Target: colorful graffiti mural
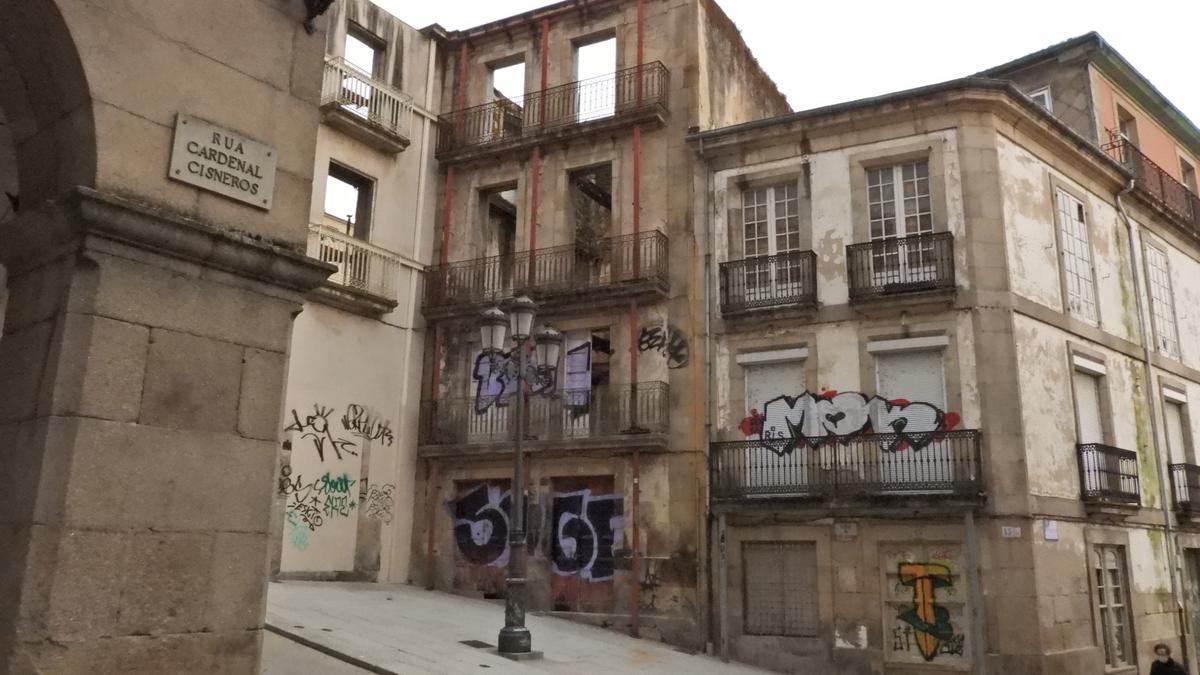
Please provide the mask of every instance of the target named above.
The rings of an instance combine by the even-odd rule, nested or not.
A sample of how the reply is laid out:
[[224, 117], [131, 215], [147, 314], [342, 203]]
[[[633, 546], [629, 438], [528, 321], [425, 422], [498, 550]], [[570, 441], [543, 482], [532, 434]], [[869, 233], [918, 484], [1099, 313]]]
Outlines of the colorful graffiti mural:
[[885, 399], [877, 395], [828, 390], [815, 394], [806, 391], [797, 396], [782, 395], [766, 402], [762, 414], [755, 409], [739, 424], [743, 435], [759, 439], [764, 447], [779, 455], [789, 454], [801, 444], [813, 448], [832, 441], [870, 434], [888, 434], [881, 442], [881, 448], [888, 452], [906, 449], [920, 450], [936, 440], [940, 434], [956, 427], [962, 420], [957, 413], [944, 411], [932, 404], [901, 399]]
[[890, 626], [891, 640], [889, 655], [890, 660], [918, 662], [946, 661], [946, 665], [960, 665], [966, 662], [966, 639], [960, 628], [967, 614], [965, 594], [956, 586], [961, 583], [960, 552], [956, 544], [914, 544], [884, 554], [881, 563], [888, 566], [887, 576], [889, 580], [887, 603], [890, 608], [888, 615], [894, 623]]
[[[517, 391], [522, 378], [518, 376], [519, 364], [511, 351], [498, 354], [481, 353], [476, 357], [471, 376], [476, 381], [475, 404], [475, 414], [485, 414], [493, 405], [500, 407], [506, 406], [508, 402]], [[527, 353], [525, 380], [528, 384], [530, 394], [539, 395], [551, 395], [557, 390], [557, 368], [537, 368], [532, 365], [531, 357]]]

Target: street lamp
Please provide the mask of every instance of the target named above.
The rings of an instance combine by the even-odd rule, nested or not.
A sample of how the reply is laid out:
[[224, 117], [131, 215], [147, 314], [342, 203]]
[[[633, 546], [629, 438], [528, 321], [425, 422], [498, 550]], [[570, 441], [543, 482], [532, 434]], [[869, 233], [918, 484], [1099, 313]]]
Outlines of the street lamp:
[[509, 303], [509, 315], [497, 308], [487, 310], [480, 317], [482, 349], [491, 355], [494, 368], [497, 362], [496, 356], [503, 351], [506, 333], [510, 328], [518, 363], [514, 373], [511, 369], [506, 375], [517, 383], [517, 398], [514, 425], [514, 449], [511, 512], [509, 568], [506, 583], [505, 625], [499, 632], [497, 650], [501, 655], [516, 659], [537, 658], [541, 655], [531, 650], [531, 635], [525, 624], [526, 549], [523, 444], [525, 433], [526, 383], [557, 366], [562, 340], [561, 332], [547, 326], [534, 337], [535, 372], [527, 372], [526, 349], [531, 333], [537, 308], [536, 303], [526, 296], [520, 296]]

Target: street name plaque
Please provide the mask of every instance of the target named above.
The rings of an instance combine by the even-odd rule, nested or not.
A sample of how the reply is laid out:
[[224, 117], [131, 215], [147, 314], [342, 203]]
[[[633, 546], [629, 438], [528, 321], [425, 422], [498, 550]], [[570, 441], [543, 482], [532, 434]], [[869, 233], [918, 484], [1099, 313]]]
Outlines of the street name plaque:
[[271, 209], [277, 164], [277, 154], [272, 147], [194, 117], [180, 114], [177, 117], [169, 173], [171, 178], [265, 210]]

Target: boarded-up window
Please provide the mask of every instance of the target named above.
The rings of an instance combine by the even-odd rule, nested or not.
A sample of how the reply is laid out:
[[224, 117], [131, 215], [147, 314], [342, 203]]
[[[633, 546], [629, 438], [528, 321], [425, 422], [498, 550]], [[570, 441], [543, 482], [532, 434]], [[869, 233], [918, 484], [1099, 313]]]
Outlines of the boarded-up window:
[[814, 542], [744, 542], [743, 546], [744, 604], [745, 634], [811, 637], [817, 636], [819, 622], [816, 553]]
[[876, 354], [877, 391], [879, 395], [889, 399], [902, 399], [910, 401], [927, 403], [941, 409], [945, 410], [945, 387], [943, 365], [943, 355], [941, 350], [921, 350], [884, 353]]

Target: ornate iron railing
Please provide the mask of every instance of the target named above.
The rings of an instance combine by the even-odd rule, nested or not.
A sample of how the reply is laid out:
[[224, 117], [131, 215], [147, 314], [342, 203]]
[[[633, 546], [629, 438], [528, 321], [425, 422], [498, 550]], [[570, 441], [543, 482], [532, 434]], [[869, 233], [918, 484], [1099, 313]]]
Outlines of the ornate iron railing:
[[1122, 138], [1111, 130], [1107, 130], [1110, 140], [1102, 149], [1133, 172], [1136, 180], [1135, 189], [1150, 200], [1174, 214], [1200, 234], [1200, 198], [1183, 184], [1174, 178], [1164, 169], [1154, 162], [1129, 141]]
[[335, 105], [359, 117], [364, 121], [387, 132], [407, 139], [410, 135], [413, 103], [410, 97], [371, 77], [350, 64], [340, 57], [330, 57], [325, 62], [321, 106]]
[[1082, 444], [1077, 446], [1082, 500], [1086, 502], [1111, 502], [1136, 505], [1140, 503], [1140, 488], [1137, 463], [1137, 454], [1132, 451], [1099, 444]]
[[665, 288], [668, 283], [666, 235], [657, 230], [601, 239], [591, 243], [579, 242], [569, 245], [451, 263], [433, 267], [426, 274], [424, 306], [429, 308], [459, 305], [470, 306], [495, 302], [524, 292], [542, 300], [551, 295], [613, 287], [630, 282], [645, 281], [655, 282]]
[[870, 434], [841, 439], [807, 439], [796, 442], [789, 451], [777, 452], [782, 446], [752, 440], [712, 443], [709, 456], [711, 493], [714, 500], [731, 500], [755, 498], [815, 498], [925, 495], [976, 496], [980, 491], [980, 432], [976, 430], [951, 430], [943, 433], [919, 449], [912, 447], [888, 451], [898, 440], [897, 434]]
[[878, 240], [867, 243], [849, 245], [846, 249], [850, 298], [855, 299], [909, 292], [951, 288], [955, 287], [954, 240], [950, 232], [933, 233]]
[[465, 148], [483, 147], [535, 136], [575, 124], [657, 110], [665, 112], [669, 87], [669, 70], [658, 61], [620, 70], [611, 74], [537, 91], [512, 99], [504, 99], [439, 115], [437, 152], [441, 154]]
[[813, 251], [796, 251], [767, 256], [755, 257], [720, 263], [721, 308], [723, 313], [732, 314], [755, 309], [813, 305], [816, 301], [816, 257]]
[[331, 283], [362, 291], [393, 301], [397, 300], [396, 286], [401, 260], [396, 254], [323, 225], [314, 224], [309, 227], [307, 256], [338, 266], [338, 270], [327, 279]]
[[1176, 508], [1181, 511], [1195, 511], [1200, 510], [1200, 466], [1183, 463], [1176, 463], [1169, 466], [1172, 487]]
[[[528, 398], [526, 440], [555, 440], [578, 439], [668, 431], [669, 389], [667, 383], [653, 382], [634, 385], [605, 385], [586, 390], [561, 390], [549, 395], [531, 393]], [[512, 392], [505, 396], [476, 396], [464, 398], [446, 398], [422, 401], [420, 411], [420, 443], [424, 445], [468, 444], [478, 443], [489, 444], [506, 443], [514, 439], [516, 393]]]

